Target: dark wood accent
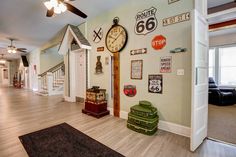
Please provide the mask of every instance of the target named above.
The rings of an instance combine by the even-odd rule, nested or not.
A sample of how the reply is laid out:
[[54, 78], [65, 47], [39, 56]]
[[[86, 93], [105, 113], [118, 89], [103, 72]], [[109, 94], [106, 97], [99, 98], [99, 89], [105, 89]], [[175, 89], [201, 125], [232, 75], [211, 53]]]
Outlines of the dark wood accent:
[[113, 104], [114, 116], [116, 117], [120, 117], [120, 59], [119, 52], [115, 52], [117, 53], [113, 53], [114, 62], [113, 66], [114, 72], [114, 89]]
[[236, 7], [236, 1], [228, 3], [218, 6], [214, 7], [208, 9], [208, 14], [211, 14], [222, 11], [229, 9], [231, 9], [235, 7]]
[[209, 25], [209, 30], [212, 30], [226, 27], [236, 25], [236, 19], [232, 20], [219, 23]]
[[83, 113], [93, 116], [97, 118], [104, 117], [102, 116], [109, 115], [110, 112], [107, 109], [107, 101], [100, 102], [96, 102], [86, 101], [85, 104], [85, 108], [83, 109], [82, 110]]

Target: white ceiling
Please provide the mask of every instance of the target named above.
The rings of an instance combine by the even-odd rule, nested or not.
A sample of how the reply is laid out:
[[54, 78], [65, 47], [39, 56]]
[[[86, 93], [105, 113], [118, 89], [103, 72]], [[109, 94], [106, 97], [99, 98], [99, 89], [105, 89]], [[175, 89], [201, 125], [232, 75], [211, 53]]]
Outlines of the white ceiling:
[[208, 8], [214, 7], [217, 6], [231, 2], [235, 1], [233, 0], [208, 0]]
[[[50, 18], [46, 17], [46, 9], [43, 3], [46, 0], [1, 0], [0, 3], [0, 47], [7, 47], [11, 42], [6, 38], [10, 38], [9, 37], [18, 39], [19, 40], [14, 42], [16, 47], [24, 47], [31, 51], [36, 48], [42, 45], [49, 40], [60, 30], [66, 25], [69, 24], [79, 25], [81, 23], [86, 21], [78, 16], [77, 16], [72, 13], [67, 11], [66, 13]], [[88, 15], [88, 19], [92, 18], [121, 4], [126, 2], [126, 0], [77, 0], [70, 3], [78, 8]], [[5, 52], [2, 49], [0, 52], [1, 53]]]
[[[19, 40], [14, 42], [14, 45], [19, 48], [20, 47], [26, 48], [30, 51], [42, 45], [49, 40], [60, 30], [66, 25], [69, 24], [79, 25], [81, 23], [85, 21], [85, 20], [69, 12], [50, 18], [46, 18], [46, 9], [43, 3], [46, 0], [1, 0], [0, 3], [0, 47], [7, 47], [11, 42], [6, 38], [10, 38], [9, 37], [18, 39]], [[100, 14], [126, 2], [126, 0], [77, 0], [71, 3], [88, 15], [88, 19], [92, 18]], [[209, 7], [213, 7], [219, 5], [233, 1], [234, 0], [208, 0]], [[0, 53], [6, 53], [6, 50], [0, 48]], [[16, 58], [16, 55], [7, 56], [12, 59]]]

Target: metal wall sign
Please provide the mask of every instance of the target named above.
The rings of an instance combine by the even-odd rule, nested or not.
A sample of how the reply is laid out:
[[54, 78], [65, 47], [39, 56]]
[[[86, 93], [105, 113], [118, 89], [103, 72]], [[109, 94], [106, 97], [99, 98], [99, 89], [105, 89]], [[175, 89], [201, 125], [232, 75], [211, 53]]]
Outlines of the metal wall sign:
[[104, 51], [104, 47], [97, 47], [97, 52], [103, 52]]
[[103, 31], [101, 27], [97, 27], [93, 32], [93, 41], [96, 43], [100, 42], [103, 36]]
[[172, 64], [172, 57], [170, 56], [164, 56], [166, 57], [161, 57], [160, 60], [160, 73], [171, 73], [171, 72], [172, 68], [171, 70]]
[[163, 19], [163, 20], [162, 23], [163, 21], [163, 26], [166, 26], [182, 22], [187, 21], [191, 20], [190, 19], [190, 12], [185, 12], [187, 13], [183, 13], [178, 15]]
[[137, 13], [136, 18], [135, 16], [136, 20], [135, 28], [135, 33], [138, 35], [145, 35], [149, 33], [154, 31], [157, 28], [158, 22], [156, 18], [156, 15], [157, 9], [153, 7], [150, 8], [145, 10]]
[[166, 45], [167, 41], [165, 37], [162, 35], [158, 35], [154, 37], [151, 43], [153, 48], [153, 49], [158, 50], [159, 50], [163, 49]]
[[147, 53], [147, 48], [141, 48], [143, 49], [138, 49], [132, 50], [130, 51], [130, 55], [134, 55], [145, 54]]
[[181, 0], [168, 0], [168, 4], [171, 4], [179, 1]]
[[148, 78], [148, 91], [151, 93], [155, 93], [162, 94], [163, 92], [163, 76], [161, 75], [149, 75]]

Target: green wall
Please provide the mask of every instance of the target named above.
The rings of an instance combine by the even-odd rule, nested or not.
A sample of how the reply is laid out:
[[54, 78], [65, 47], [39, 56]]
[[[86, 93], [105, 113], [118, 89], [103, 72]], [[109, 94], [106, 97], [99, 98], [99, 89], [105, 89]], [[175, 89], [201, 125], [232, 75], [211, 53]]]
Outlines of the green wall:
[[[121, 70], [120, 87], [121, 111], [129, 112], [130, 106], [137, 104], [139, 100], [147, 100], [153, 103], [158, 108], [161, 120], [167, 121], [189, 127], [191, 118], [191, 20], [189, 21], [176, 24], [165, 27], [162, 26], [162, 19], [183, 13], [190, 12], [193, 8], [193, 0], [181, 0], [178, 2], [172, 4], [168, 4], [168, 0], [150, 0], [146, 1], [140, 0], [127, 0], [127, 3], [117, 8], [87, 21], [88, 39], [92, 47], [89, 55], [90, 57], [90, 85], [98, 85], [102, 88], [107, 89], [109, 107], [113, 107], [112, 99], [110, 93], [111, 92], [110, 75], [111, 65], [105, 65], [105, 58], [112, 55], [105, 47], [105, 52], [97, 52], [97, 47], [105, 46], [105, 35], [113, 23], [112, 21], [114, 17], [118, 16], [120, 20], [119, 24], [124, 26], [127, 29], [129, 38], [127, 45], [120, 54], [120, 66]], [[152, 7], [158, 8], [156, 14], [158, 22], [158, 26], [155, 31], [146, 35], [138, 35], [134, 34], [135, 16], [139, 12]], [[160, 56], [172, 56], [172, 73], [163, 74], [163, 94], [153, 94], [148, 92], [148, 74], [160, 74]], [[134, 80], [130, 79], [130, 68], [131, 60], [143, 60], [143, 80]], [[167, 39], [167, 43], [166, 47], [159, 51], [152, 49], [151, 42], [156, 35], [164, 35]], [[130, 84], [136, 85], [137, 89], [137, 95], [131, 98], [127, 97], [123, 94], [123, 85]], [[93, 43], [93, 30], [98, 27], [102, 27], [103, 31], [103, 39], [98, 43]], [[102, 56], [101, 60], [103, 65], [103, 74], [97, 75], [95, 74], [96, 60], [98, 55]], [[147, 48], [147, 54], [132, 56], [130, 54], [130, 50], [141, 48]], [[170, 50], [180, 47], [187, 48], [188, 51], [184, 53], [174, 54], [169, 53]], [[185, 76], [177, 76], [177, 69], [185, 69]]]

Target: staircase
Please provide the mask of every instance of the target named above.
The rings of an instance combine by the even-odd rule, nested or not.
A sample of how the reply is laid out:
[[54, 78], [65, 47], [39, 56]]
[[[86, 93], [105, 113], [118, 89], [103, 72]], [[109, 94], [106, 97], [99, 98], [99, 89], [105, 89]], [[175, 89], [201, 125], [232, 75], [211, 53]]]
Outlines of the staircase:
[[60, 95], [64, 93], [64, 62], [62, 62], [47, 71], [39, 75], [38, 76], [38, 90], [36, 93], [43, 96]]

